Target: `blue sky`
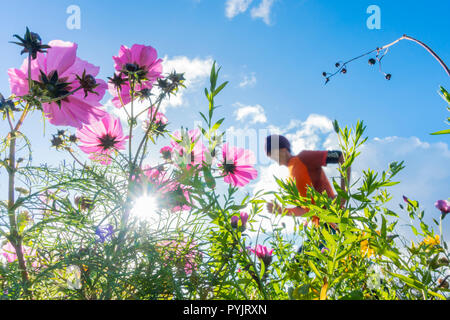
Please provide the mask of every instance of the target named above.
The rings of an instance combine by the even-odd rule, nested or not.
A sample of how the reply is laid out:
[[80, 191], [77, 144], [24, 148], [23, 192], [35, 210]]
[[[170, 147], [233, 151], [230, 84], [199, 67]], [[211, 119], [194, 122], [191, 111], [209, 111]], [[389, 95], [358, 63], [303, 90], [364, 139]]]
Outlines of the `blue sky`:
[[[160, 57], [166, 57], [170, 66], [176, 65], [184, 67], [191, 84], [180, 99], [167, 106], [166, 114], [171, 122], [171, 130], [183, 125], [192, 127], [195, 120], [199, 120], [198, 112], [207, 108], [203, 93], [211, 61], [216, 60], [222, 68], [221, 79], [231, 81], [218, 99], [220, 106], [217, 117], [226, 116], [225, 127], [255, 129], [270, 127], [291, 135], [297, 152], [306, 147], [320, 149], [333, 145], [328, 121], [336, 119], [343, 125], [354, 125], [359, 118], [365, 121], [369, 138], [368, 148], [360, 163], [356, 165], [356, 174], [369, 165], [376, 170], [385, 169], [391, 160], [406, 160], [407, 168], [401, 177], [405, 188], [395, 191], [397, 204], [401, 194], [409, 191], [408, 196], [419, 200], [432, 212], [434, 200], [450, 197], [449, 136], [429, 136], [430, 132], [446, 128], [444, 122], [448, 115], [443, 101], [437, 93], [440, 84], [450, 89], [449, 78], [439, 64], [420, 46], [405, 40], [394, 46], [383, 60], [383, 70], [393, 75], [389, 82], [372, 66], [368, 66], [366, 57], [349, 64], [347, 75], [338, 75], [325, 86], [322, 71], [334, 71], [335, 61], [344, 61], [392, 41], [404, 34], [423, 40], [450, 65], [450, 44], [448, 40], [450, 1], [370, 1], [254, 0], [239, 13], [227, 11], [227, 0], [105, 1], [81, 1], [17, 0], [4, 3], [0, 29], [0, 74], [0, 92], [7, 96], [9, 92], [7, 69], [20, 66], [25, 56], [20, 56], [18, 47], [9, 43], [15, 33], [22, 35], [27, 25], [45, 40], [59, 39], [78, 43], [78, 56], [102, 68], [99, 76], [105, 79], [113, 73], [112, 56], [117, 54], [121, 43], [130, 46], [135, 43], [151, 45], [157, 49]], [[49, 135], [57, 130], [47, 123], [45, 137], [39, 115], [34, 113], [24, 127], [25, 133], [32, 137], [35, 162], [48, 161]], [[374, 4], [381, 8], [381, 30], [371, 30], [366, 27], [367, 7]], [[81, 30], [68, 30], [66, 8], [77, 4], [81, 10]], [[52, 150], [52, 161], [65, 158]], [[5, 175], [1, 172], [0, 179], [5, 182]], [[3, 135], [5, 124], [0, 127]]]

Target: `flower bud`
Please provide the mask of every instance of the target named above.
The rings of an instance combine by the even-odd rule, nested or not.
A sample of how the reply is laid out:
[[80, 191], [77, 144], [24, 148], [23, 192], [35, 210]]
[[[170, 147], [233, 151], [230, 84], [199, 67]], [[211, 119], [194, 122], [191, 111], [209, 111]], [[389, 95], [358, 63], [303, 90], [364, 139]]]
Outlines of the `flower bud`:
[[443, 214], [446, 213], [450, 213], [450, 201], [444, 200], [439, 200], [435, 203], [435, 207], [440, 210]]
[[74, 199], [75, 205], [81, 209], [82, 211], [90, 209], [94, 208], [93, 207], [93, 201], [90, 199], [86, 197], [82, 196], [76, 196]]
[[232, 227], [233, 229], [234, 227], [234, 229], [238, 227], [238, 225], [239, 217], [235, 216], [233, 216], [231, 217], [231, 221], [230, 223]]
[[438, 259], [438, 263], [442, 265], [448, 266], [449, 265], [449, 261], [446, 257], [442, 257]]
[[58, 136], [54, 136], [51, 141], [52, 147], [60, 148], [63, 144], [63, 140]]
[[445, 280], [441, 278], [438, 279], [439, 287], [446, 289], [449, 289], [449, 283]]
[[69, 136], [69, 141], [73, 143], [76, 143], [78, 140], [77, 136], [74, 134], [73, 134]]

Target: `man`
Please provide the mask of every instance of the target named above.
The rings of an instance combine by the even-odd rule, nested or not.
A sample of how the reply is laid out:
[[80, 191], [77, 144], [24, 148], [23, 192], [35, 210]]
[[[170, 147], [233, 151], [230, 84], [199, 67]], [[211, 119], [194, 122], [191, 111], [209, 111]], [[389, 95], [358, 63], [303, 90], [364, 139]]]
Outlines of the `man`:
[[[305, 150], [296, 155], [291, 155], [291, 147], [288, 139], [280, 135], [271, 135], [266, 138], [266, 152], [269, 158], [275, 161], [280, 165], [288, 167], [290, 177], [295, 180], [296, 185], [300, 195], [306, 198], [307, 194], [307, 186], [310, 185], [317, 191], [321, 193], [325, 191], [330, 198], [335, 198], [336, 196], [322, 167], [330, 164], [343, 163], [344, 159], [341, 151], [313, 151]], [[272, 202], [267, 204], [268, 211], [272, 213], [276, 210], [280, 213], [286, 210], [288, 215], [297, 216], [301, 216], [308, 212], [308, 209], [301, 207], [283, 209]], [[341, 175], [341, 188], [345, 190], [345, 180]], [[318, 219], [316, 216], [313, 222], [318, 226]], [[348, 178], [350, 181], [350, 167], [347, 172]], [[335, 229], [338, 227], [334, 224], [329, 224]]]

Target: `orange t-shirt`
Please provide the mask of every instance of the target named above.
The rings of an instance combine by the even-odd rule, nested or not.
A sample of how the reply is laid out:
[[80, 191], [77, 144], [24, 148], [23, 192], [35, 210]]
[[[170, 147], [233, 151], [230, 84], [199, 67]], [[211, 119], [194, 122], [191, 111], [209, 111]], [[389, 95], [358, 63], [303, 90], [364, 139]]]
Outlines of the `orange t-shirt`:
[[288, 163], [290, 177], [296, 180], [296, 185], [301, 196], [306, 196], [307, 185], [312, 185], [316, 191], [322, 193], [324, 190], [330, 198], [334, 198], [335, 196], [334, 192], [327, 177], [326, 176], [322, 166], [326, 166], [326, 160], [328, 151], [312, 151], [306, 150], [299, 153], [298, 155], [291, 158]]
[[307, 168], [303, 163], [298, 157], [292, 157], [288, 163], [289, 174], [292, 179], [294, 179], [298, 190], [301, 196], [306, 197], [307, 193], [307, 185], [313, 185], [309, 175]]

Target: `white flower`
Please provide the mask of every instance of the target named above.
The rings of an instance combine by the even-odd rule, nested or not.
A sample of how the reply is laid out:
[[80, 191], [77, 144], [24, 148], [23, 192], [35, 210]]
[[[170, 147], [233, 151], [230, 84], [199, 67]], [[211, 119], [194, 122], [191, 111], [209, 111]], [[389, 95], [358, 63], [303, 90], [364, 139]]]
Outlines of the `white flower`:
[[379, 288], [381, 284], [381, 279], [384, 278], [380, 266], [375, 264], [372, 264], [367, 270], [367, 284], [368, 288], [372, 290], [379, 289]]
[[69, 266], [68, 266], [66, 271], [67, 283], [68, 288], [71, 289], [77, 290], [81, 289], [81, 271], [79, 267], [75, 265], [71, 265]]

